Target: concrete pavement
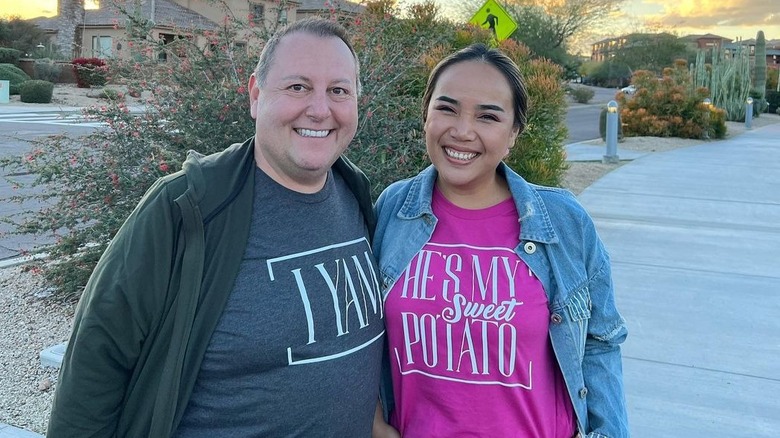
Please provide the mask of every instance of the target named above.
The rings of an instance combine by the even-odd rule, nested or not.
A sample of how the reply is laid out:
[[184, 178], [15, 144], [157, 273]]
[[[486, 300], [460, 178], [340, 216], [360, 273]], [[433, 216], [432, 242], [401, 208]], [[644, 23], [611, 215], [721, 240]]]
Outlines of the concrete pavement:
[[603, 177], [581, 193], [579, 198], [593, 217], [612, 258], [618, 305], [629, 325], [629, 336], [623, 350], [625, 379], [631, 429], [633, 438], [762, 437], [776, 436], [780, 427], [780, 243], [780, 123], [747, 132], [732, 139], [642, 156]]
[[[749, 131], [734, 138], [666, 152], [635, 156], [619, 149], [617, 155], [634, 160], [603, 177], [578, 196], [593, 217], [612, 257], [618, 305], [629, 325], [629, 337], [623, 349], [625, 379], [632, 438], [774, 437], [780, 429], [780, 276], [780, 124]], [[569, 160], [599, 160], [604, 149], [568, 147]], [[0, 438], [31, 438], [36, 436], [0, 423]]]

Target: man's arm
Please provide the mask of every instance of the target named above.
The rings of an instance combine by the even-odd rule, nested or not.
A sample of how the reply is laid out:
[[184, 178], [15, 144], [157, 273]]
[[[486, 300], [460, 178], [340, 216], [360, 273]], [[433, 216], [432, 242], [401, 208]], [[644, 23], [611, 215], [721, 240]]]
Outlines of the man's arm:
[[166, 225], [171, 223], [171, 207], [165, 200], [165, 190], [159, 188], [151, 190], [124, 224], [104, 253], [92, 274], [79, 303], [58, 380], [47, 435], [51, 437], [113, 437], [123, 412], [123, 401], [126, 397], [128, 386], [146, 337], [159, 319], [165, 298], [174, 236], [172, 227]]

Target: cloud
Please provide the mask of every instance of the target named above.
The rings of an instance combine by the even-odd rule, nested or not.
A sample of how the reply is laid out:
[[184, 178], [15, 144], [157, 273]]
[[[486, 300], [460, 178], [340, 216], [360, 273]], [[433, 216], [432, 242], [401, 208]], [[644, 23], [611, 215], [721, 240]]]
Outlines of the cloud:
[[646, 15], [642, 17], [652, 22], [657, 22], [667, 26], [694, 28], [706, 28], [728, 26], [775, 26], [780, 25], [780, 11], [778, 7], [778, 0], [644, 0], [644, 4], [652, 4], [660, 6], [663, 11], [658, 14]]

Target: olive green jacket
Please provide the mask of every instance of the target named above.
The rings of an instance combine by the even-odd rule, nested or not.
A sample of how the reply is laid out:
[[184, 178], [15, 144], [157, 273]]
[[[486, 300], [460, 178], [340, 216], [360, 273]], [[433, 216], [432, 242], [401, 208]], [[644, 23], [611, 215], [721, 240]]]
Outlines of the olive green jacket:
[[[190, 151], [181, 171], [160, 179], [150, 189], [116, 235], [97, 264], [77, 308], [73, 328], [58, 380], [47, 436], [51, 438], [68, 437], [168, 437], [175, 431], [189, 400], [205, 351], [233, 286], [249, 235], [254, 189], [254, 139], [206, 157]], [[345, 180], [357, 197], [371, 236], [375, 225], [368, 181], [364, 174], [345, 158], [340, 158], [333, 167]]]

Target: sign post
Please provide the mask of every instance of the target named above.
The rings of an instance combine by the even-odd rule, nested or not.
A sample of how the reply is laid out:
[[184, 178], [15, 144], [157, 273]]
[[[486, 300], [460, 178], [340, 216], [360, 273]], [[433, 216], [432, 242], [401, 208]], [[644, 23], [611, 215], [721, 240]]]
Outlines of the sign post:
[[513, 19], [496, 0], [487, 0], [479, 10], [474, 15], [469, 21], [469, 23], [491, 30], [497, 42], [508, 38], [517, 29], [517, 25]]

